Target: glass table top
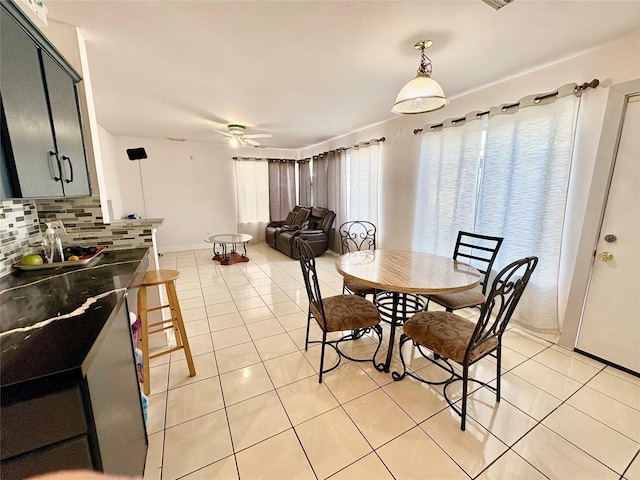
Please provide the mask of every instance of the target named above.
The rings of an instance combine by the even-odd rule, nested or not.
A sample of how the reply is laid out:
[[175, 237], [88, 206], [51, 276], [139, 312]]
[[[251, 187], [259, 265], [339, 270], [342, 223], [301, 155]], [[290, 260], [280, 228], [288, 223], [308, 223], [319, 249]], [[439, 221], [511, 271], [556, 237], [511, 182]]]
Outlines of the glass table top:
[[246, 243], [253, 239], [252, 235], [241, 233], [237, 233], [233, 234], [226, 234], [210, 235], [204, 240], [209, 243], [220, 244], [231, 244]]

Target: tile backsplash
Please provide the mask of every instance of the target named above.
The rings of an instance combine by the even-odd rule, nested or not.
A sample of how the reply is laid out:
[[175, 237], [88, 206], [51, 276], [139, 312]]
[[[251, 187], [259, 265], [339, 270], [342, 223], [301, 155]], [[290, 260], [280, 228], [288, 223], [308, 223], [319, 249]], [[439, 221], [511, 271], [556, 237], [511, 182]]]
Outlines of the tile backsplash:
[[0, 277], [11, 270], [11, 265], [31, 250], [28, 246], [29, 242], [35, 242], [41, 240], [38, 217], [35, 204], [32, 202], [24, 200], [9, 200], [1, 202], [0, 217]]
[[13, 264], [25, 254], [38, 250], [27, 245], [31, 242], [39, 242], [45, 229], [44, 222], [59, 220], [63, 222], [67, 235], [62, 237], [63, 245], [104, 246], [115, 249], [152, 246], [152, 228], [162, 225], [162, 219], [132, 220], [120, 220], [104, 225], [99, 197], [82, 197], [77, 198], [42, 199], [36, 200], [10, 200], [1, 202], [0, 215], [0, 277], [11, 272]]

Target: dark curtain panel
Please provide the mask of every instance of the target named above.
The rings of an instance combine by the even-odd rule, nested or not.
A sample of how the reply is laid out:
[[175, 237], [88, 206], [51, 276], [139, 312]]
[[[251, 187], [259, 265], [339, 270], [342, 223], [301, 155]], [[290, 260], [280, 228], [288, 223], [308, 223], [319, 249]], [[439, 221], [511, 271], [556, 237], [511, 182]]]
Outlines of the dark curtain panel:
[[268, 172], [269, 174], [269, 195], [270, 221], [277, 221], [284, 220], [289, 212], [293, 209], [295, 202], [295, 163], [288, 161], [284, 162], [276, 160], [272, 162], [270, 159]]
[[310, 161], [299, 162], [299, 204], [304, 206], [308, 206], [312, 205], [312, 197], [311, 192], [312, 188], [311, 179]]
[[314, 157], [313, 162], [313, 174], [312, 191], [313, 205], [328, 208], [328, 193], [329, 189], [328, 182], [328, 169], [330, 153], [318, 157]]

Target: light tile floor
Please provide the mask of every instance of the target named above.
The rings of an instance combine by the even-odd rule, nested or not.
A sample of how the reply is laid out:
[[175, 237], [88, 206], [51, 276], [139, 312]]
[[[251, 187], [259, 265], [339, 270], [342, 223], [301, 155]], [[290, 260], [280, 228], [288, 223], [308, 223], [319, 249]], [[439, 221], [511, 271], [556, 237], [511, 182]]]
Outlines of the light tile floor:
[[[484, 387], [471, 393], [466, 432], [459, 430], [460, 418], [447, 407], [441, 388], [427, 386], [409, 378], [394, 383], [390, 374], [379, 373], [368, 363], [344, 362], [318, 384], [319, 345], [304, 351], [307, 304], [299, 263], [260, 243], [247, 249], [251, 262], [222, 267], [211, 259], [211, 251], [202, 250], [167, 253], [161, 259], [161, 267], [180, 270], [177, 287], [197, 371], [196, 377], [190, 377], [182, 351], [152, 361], [148, 419], [149, 447], [145, 479], [394, 479], [615, 479], [640, 480], [640, 379], [511, 328], [504, 337], [501, 403]], [[317, 258], [323, 297], [341, 293], [342, 278], [334, 269], [335, 256], [327, 254]], [[495, 380], [495, 366], [489, 358], [474, 366], [473, 375], [485, 381]], [[429, 379], [441, 375], [437, 368], [415, 357], [410, 367]], [[352, 356], [365, 356], [373, 353], [373, 342], [367, 336], [349, 347]], [[311, 338], [318, 338], [320, 330], [314, 326]], [[400, 364], [394, 356], [392, 371]]]

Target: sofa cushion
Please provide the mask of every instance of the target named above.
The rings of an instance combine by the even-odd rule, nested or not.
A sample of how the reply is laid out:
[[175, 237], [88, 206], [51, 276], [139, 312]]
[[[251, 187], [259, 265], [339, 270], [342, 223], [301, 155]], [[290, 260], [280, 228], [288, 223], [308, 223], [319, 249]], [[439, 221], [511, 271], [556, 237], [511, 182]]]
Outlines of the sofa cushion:
[[290, 212], [289, 212], [284, 222], [285, 225], [292, 225], [297, 215], [297, 211], [292, 211]]
[[309, 209], [305, 208], [300, 208], [293, 223], [293, 225], [300, 226], [302, 225], [309, 215], [311, 211]]
[[327, 208], [314, 206], [311, 210], [311, 216], [315, 217], [319, 219], [323, 218], [327, 213], [329, 211]]
[[314, 230], [319, 228], [319, 224], [322, 222], [320, 220], [312, 216], [311, 216], [307, 219], [308, 223], [308, 228]]

